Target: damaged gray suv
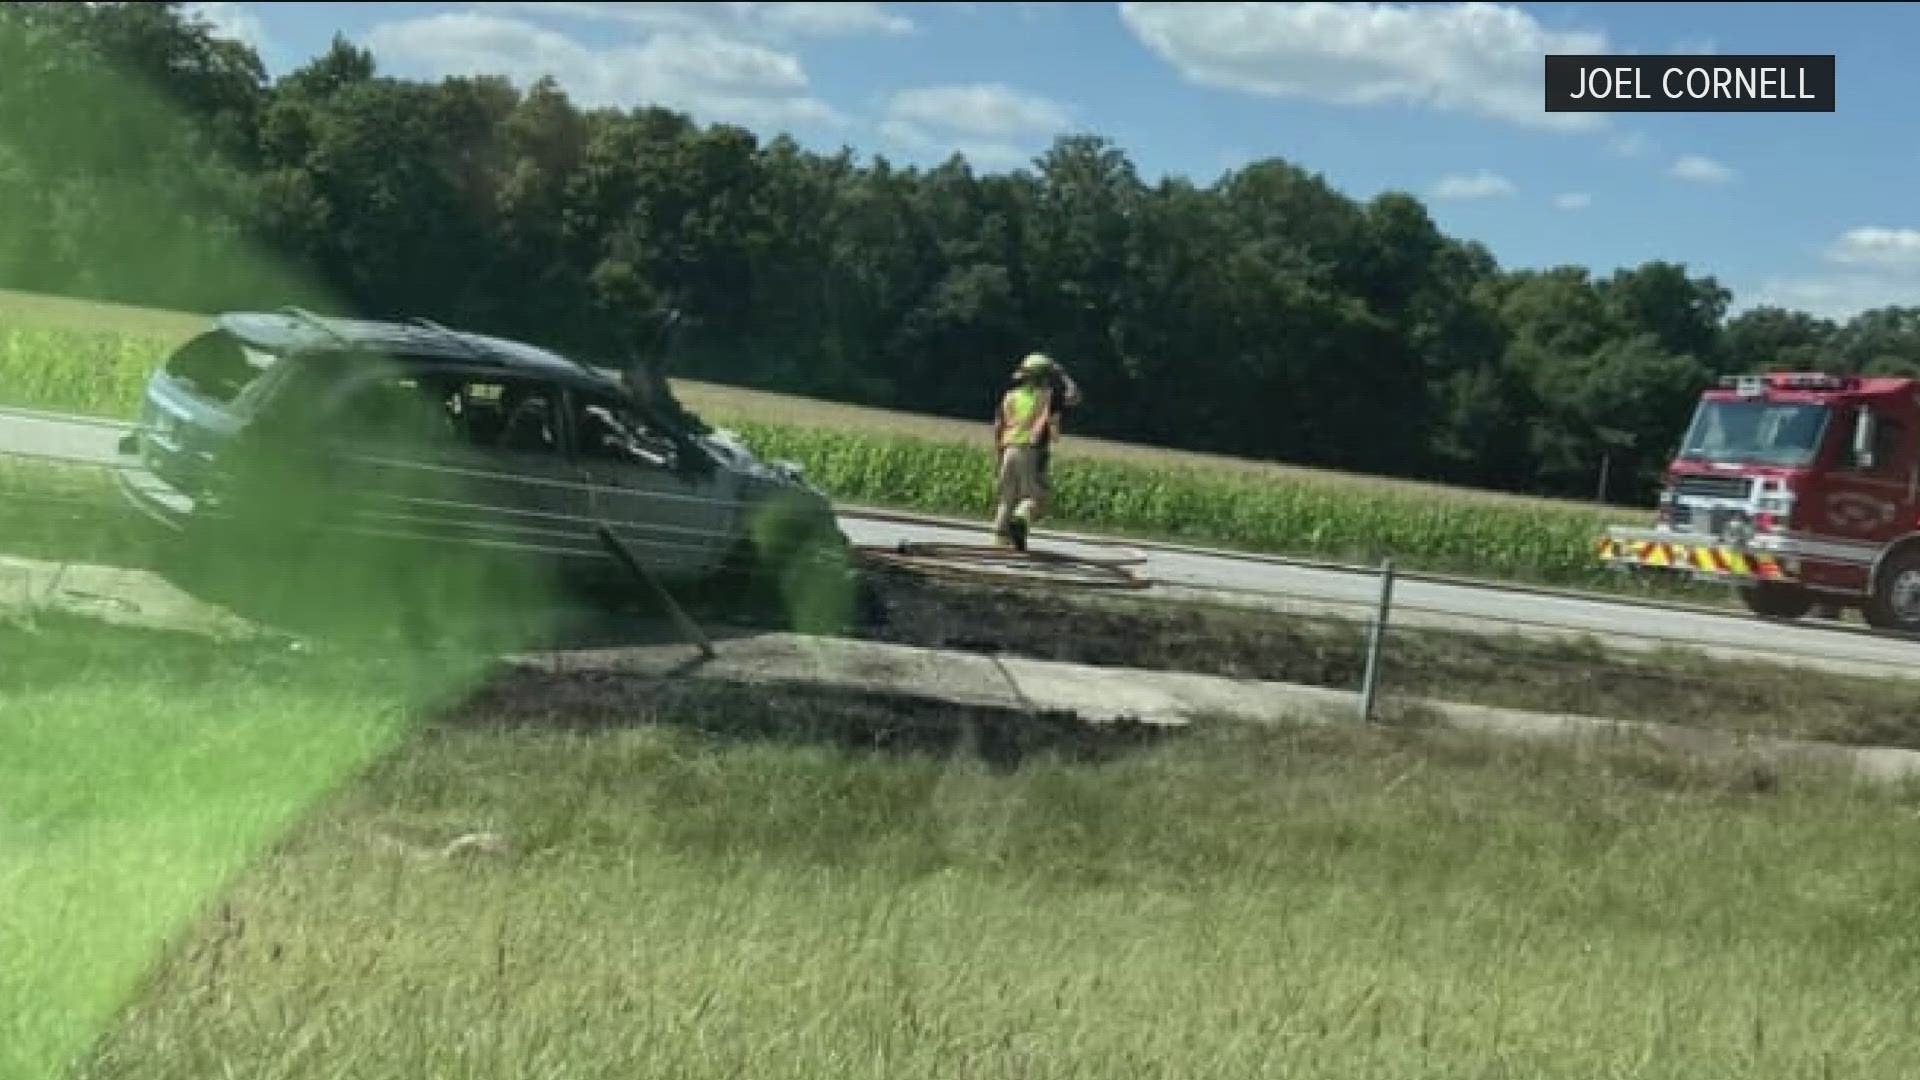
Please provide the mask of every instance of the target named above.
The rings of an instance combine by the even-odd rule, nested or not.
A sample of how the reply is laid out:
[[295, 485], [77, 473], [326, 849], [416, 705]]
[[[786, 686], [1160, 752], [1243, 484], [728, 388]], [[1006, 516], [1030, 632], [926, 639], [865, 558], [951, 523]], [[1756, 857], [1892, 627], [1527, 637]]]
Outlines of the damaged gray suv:
[[709, 579], [729, 568], [790, 579], [795, 572], [848, 573], [848, 545], [827, 498], [790, 463], [763, 463], [729, 434], [712, 431], [679, 406], [656, 370], [642, 363], [615, 373], [524, 343], [447, 328], [424, 320], [401, 323], [342, 319], [286, 310], [226, 314], [172, 355], [148, 383], [140, 424], [122, 444], [121, 491], [145, 516], [181, 536], [237, 525], [268, 558], [286, 544], [288, 559], [326, 558], [313, 543], [322, 536], [402, 542], [427, 562], [459, 552], [541, 558], [597, 581], [624, 571], [604, 537], [609, 532], [639, 565], [664, 584]]

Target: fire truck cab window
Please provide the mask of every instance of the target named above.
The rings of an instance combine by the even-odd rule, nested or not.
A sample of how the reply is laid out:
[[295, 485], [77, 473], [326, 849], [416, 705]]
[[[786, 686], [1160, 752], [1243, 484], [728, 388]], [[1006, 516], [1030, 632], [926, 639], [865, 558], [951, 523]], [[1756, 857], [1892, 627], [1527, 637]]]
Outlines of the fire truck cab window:
[[1907, 443], [1907, 428], [1885, 413], [1875, 413], [1874, 460], [1872, 469], [1861, 468], [1854, 458], [1852, 445], [1853, 433], [1857, 424], [1857, 414], [1845, 424], [1845, 440], [1842, 444], [1842, 459], [1845, 470], [1895, 478], [1904, 477], [1911, 464], [1911, 455]]

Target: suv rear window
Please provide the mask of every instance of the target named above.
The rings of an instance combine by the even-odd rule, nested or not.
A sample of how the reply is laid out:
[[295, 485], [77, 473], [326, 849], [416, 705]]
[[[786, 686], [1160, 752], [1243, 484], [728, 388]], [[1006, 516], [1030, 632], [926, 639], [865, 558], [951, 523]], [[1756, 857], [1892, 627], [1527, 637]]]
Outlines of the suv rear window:
[[276, 354], [250, 347], [223, 330], [214, 330], [198, 336], [181, 347], [167, 361], [166, 372], [196, 395], [223, 405], [232, 403], [276, 366], [282, 358]]

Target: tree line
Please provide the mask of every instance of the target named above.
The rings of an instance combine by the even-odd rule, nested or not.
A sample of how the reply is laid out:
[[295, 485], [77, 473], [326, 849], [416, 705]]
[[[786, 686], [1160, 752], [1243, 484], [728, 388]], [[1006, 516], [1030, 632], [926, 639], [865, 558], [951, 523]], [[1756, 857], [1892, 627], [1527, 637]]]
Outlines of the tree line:
[[1842, 324], [1775, 307], [1727, 317], [1732, 294], [1713, 278], [1661, 260], [1599, 277], [1578, 266], [1506, 271], [1481, 244], [1442, 234], [1418, 198], [1397, 191], [1355, 201], [1298, 164], [1270, 158], [1201, 184], [1180, 176], [1146, 182], [1119, 146], [1097, 135], [1062, 136], [1027, 168], [983, 174], [958, 154], [930, 169], [825, 153], [659, 108], [581, 109], [549, 80], [520, 91], [501, 78], [395, 79], [346, 41], [276, 81], [248, 46], [218, 38], [176, 4], [12, 3], [0, 14], [0, 286], [202, 311], [297, 302], [376, 317], [423, 316], [609, 360], [654, 348], [663, 309], [685, 313], [673, 374], [914, 411], [984, 419], [1019, 354], [1041, 348], [1066, 362], [1087, 395], [1076, 431], [1130, 441], [1527, 492], [1593, 498], [1604, 458], [1614, 500], [1645, 500], [1701, 389], [1725, 373], [1779, 367], [1856, 371], [1920, 371], [1920, 307], [1870, 310]]

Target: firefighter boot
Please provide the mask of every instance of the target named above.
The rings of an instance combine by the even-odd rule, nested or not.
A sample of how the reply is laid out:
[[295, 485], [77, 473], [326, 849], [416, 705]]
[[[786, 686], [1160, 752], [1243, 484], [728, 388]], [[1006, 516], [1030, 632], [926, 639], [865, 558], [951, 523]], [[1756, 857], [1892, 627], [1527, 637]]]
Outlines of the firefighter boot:
[[1030, 524], [1031, 502], [1022, 502], [1015, 512], [1009, 523], [1008, 528], [1014, 549], [1022, 552], [1026, 552]]

